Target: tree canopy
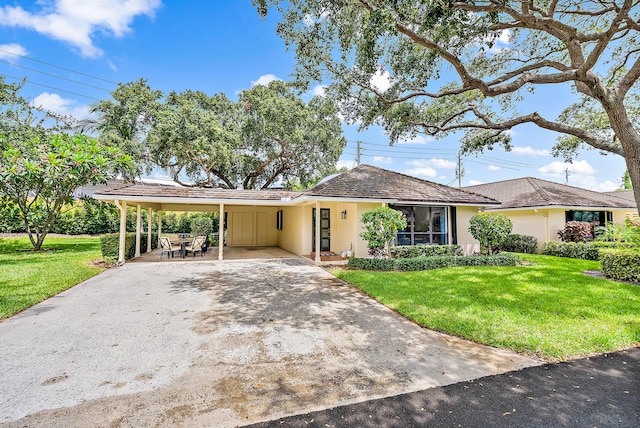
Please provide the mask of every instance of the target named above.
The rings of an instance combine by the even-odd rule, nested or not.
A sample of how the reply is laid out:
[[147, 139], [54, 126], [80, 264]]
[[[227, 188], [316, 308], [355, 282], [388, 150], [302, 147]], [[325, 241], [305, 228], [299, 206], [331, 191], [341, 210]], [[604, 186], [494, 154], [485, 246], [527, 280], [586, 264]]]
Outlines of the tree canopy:
[[[19, 95], [20, 85], [7, 85], [0, 79], [0, 95], [2, 103], [0, 114], [0, 206], [4, 207], [12, 204], [17, 207], [35, 251], [39, 251], [48, 232], [59, 217], [64, 205], [73, 201], [73, 191], [82, 185], [103, 183], [119, 174], [130, 172], [133, 166], [131, 159], [114, 146], [102, 144], [86, 136], [70, 134], [67, 124], [59, 123], [57, 118], [40, 111]], [[45, 126], [45, 121], [53, 121], [50, 126]]]
[[334, 103], [325, 98], [317, 96], [306, 102], [296, 95], [291, 85], [281, 81], [275, 81], [266, 86], [258, 85], [240, 93], [238, 101], [232, 101], [224, 94], [208, 95], [200, 91], [171, 92], [166, 95], [149, 87], [144, 79], [119, 86], [114, 93], [114, 100], [105, 100], [95, 105], [94, 110], [100, 114], [98, 130], [102, 131], [102, 137], [117, 140], [128, 147], [136, 149], [128, 152], [137, 155], [138, 160], [170, 170], [175, 181], [188, 186], [256, 189], [268, 187], [276, 183], [304, 185], [334, 168], [346, 143]]
[[[638, 81], [640, 74], [640, 0], [524, 0], [520, 1], [498, 0], [461, 1], [445, 0], [335, 0], [331, 1], [299, 0], [252, 0], [263, 17], [275, 5], [283, 15], [277, 31], [297, 54], [296, 82], [304, 88], [315, 82], [332, 82], [326, 92], [341, 106], [347, 119], [367, 127], [374, 124], [383, 126], [393, 142], [420, 133], [442, 137], [461, 130], [466, 132], [461, 142], [463, 152], [481, 151], [499, 144], [510, 150], [509, 129], [522, 124], [532, 124], [561, 134], [552, 151], [570, 160], [584, 144], [606, 153], [613, 153], [625, 157], [637, 201], [640, 206], [640, 104]], [[560, 116], [550, 117], [546, 111], [528, 110], [522, 100], [542, 85], [567, 85], [577, 94], [573, 100], [567, 100]]]

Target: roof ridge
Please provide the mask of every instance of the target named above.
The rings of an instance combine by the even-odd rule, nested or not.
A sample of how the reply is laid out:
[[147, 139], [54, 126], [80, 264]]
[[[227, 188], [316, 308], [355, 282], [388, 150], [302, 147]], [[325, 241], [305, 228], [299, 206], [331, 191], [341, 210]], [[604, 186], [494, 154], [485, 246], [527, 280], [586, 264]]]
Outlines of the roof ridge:
[[[540, 187], [535, 177], [527, 177], [526, 180], [534, 189], [542, 199], [546, 201], [548, 204], [552, 204], [553, 199], [545, 190]], [[543, 180], [541, 181], [545, 181], [547, 180]]]

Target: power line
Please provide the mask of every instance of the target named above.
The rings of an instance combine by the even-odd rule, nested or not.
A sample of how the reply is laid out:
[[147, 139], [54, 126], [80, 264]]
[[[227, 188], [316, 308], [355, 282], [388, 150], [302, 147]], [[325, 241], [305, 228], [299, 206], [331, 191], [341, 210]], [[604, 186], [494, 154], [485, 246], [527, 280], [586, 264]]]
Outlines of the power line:
[[[25, 83], [36, 85], [63, 92], [82, 97], [90, 99], [97, 101], [101, 101], [100, 99], [86, 95], [71, 91], [36, 82], [28, 80], [26, 80]], [[14, 79], [20, 81], [23, 79], [17, 77], [1, 73], [0, 72], [0, 76], [7, 78]]]
[[8, 61], [0, 59], [0, 62], [4, 62], [13, 66], [32, 71], [39, 73], [59, 79], [74, 83], [85, 86], [101, 90], [110, 93], [111, 90], [72, 79], [66, 78], [65, 77], [39, 70], [17, 64], [13, 64]]
[[19, 54], [6, 50], [0, 49], [0, 53], [1, 52], [23, 58], [27, 60], [39, 63], [66, 71], [78, 74], [93, 79], [98, 80], [116, 85], [119, 84], [116, 82], [112, 81], [92, 75], [75, 70], [63, 67], [43, 61], [28, 57], [29, 56]]

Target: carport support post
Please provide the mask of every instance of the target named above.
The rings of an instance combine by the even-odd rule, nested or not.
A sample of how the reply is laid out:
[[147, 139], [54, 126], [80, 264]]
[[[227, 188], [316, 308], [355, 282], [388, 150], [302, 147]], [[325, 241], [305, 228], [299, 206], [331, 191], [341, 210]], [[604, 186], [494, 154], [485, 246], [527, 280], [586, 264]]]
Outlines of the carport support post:
[[145, 252], [151, 252], [152, 250], [152, 208], [148, 208], [147, 213], [148, 220], [147, 239], [147, 251]]
[[218, 260], [223, 260], [224, 235], [224, 203], [220, 203], [219, 208], [219, 215], [218, 248]]
[[160, 247], [160, 238], [162, 234], [162, 210], [159, 210], [158, 213], [158, 247]]
[[127, 203], [124, 201], [120, 202], [117, 198], [114, 202], [120, 211], [120, 222], [119, 239], [119, 243], [118, 264], [124, 264], [125, 260], [125, 254], [126, 232]]
[[321, 221], [320, 202], [316, 200], [316, 204], [315, 211], [316, 212], [315, 219], [315, 238], [316, 236], [315, 243], [315, 262], [318, 266], [321, 262], [320, 249], [320, 244], [321, 240], [320, 231]]
[[141, 253], [140, 248], [141, 250], [141, 232], [142, 226], [141, 209], [141, 205], [137, 203], [136, 218], [136, 230], [135, 253], [135, 257], [140, 257]]

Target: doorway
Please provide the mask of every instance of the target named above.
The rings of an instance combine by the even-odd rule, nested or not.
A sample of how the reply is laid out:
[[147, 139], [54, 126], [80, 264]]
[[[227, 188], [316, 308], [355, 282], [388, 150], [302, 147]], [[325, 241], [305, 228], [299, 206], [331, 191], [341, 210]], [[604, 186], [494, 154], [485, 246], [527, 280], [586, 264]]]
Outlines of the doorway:
[[[326, 208], [320, 208], [320, 251], [330, 251], [330, 209]], [[315, 226], [316, 222], [316, 210], [314, 207], [312, 210], [312, 252], [315, 252], [316, 244], [316, 230]]]

